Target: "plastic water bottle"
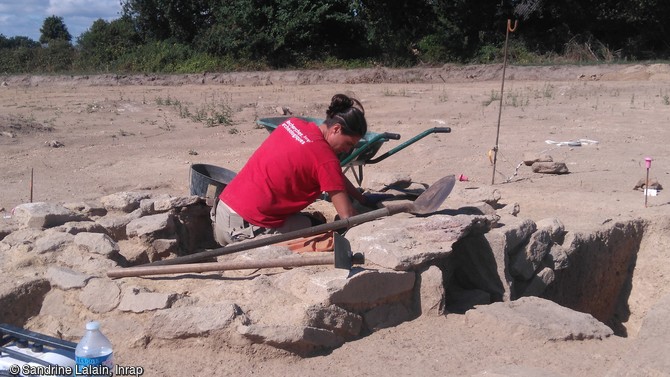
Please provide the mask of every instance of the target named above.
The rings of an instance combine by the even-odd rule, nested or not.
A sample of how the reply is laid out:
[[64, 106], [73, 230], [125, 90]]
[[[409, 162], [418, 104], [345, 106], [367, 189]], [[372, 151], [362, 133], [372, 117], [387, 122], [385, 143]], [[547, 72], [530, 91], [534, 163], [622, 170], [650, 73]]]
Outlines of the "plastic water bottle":
[[86, 323], [86, 332], [76, 347], [75, 351], [76, 375], [89, 376], [111, 376], [113, 372], [113, 352], [111, 342], [100, 332], [100, 324], [96, 321]]

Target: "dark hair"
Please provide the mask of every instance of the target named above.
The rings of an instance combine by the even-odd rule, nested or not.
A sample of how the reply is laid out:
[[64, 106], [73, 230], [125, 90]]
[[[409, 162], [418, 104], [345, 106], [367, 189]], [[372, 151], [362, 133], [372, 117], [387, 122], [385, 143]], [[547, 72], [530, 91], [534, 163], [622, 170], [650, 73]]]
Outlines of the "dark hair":
[[346, 135], [353, 136], [364, 136], [367, 132], [367, 122], [364, 115], [365, 111], [361, 103], [356, 99], [343, 94], [337, 94], [332, 97], [331, 102], [326, 112], [327, 117], [324, 122], [329, 128], [335, 124], [340, 124], [342, 128], [342, 132]]

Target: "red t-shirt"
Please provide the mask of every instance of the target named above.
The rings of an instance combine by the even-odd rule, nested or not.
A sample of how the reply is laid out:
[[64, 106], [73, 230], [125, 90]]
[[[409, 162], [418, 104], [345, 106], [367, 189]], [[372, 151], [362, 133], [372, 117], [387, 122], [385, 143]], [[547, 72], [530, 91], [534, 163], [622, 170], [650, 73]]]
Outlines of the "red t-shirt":
[[279, 228], [288, 216], [298, 213], [318, 198], [323, 191], [346, 191], [345, 179], [340, 166], [339, 160], [316, 124], [297, 118], [290, 118], [278, 126], [253, 154], [244, 167], [226, 187], [220, 195], [220, 199], [251, 224], [268, 228]]

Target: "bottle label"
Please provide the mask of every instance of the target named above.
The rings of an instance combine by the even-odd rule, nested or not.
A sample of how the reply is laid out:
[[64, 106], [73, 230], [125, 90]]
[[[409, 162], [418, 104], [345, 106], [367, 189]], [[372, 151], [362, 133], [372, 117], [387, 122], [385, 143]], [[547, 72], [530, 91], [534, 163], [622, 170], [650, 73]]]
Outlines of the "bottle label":
[[75, 357], [76, 366], [75, 375], [88, 376], [113, 376], [113, 360], [112, 353], [97, 357]]

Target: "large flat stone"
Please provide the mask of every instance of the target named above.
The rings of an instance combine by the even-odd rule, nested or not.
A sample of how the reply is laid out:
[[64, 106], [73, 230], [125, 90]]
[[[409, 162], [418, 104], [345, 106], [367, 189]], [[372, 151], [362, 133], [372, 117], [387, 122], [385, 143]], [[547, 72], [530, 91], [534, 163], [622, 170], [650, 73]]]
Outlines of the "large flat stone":
[[263, 343], [295, 353], [304, 356], [308, 356], [317, 350], [324, 349], [331, 349], [341, 346], [344, 342], [343, 338], [330, 331], [317, 328], [302, 326], [271, 326], [252, 325], [248, 326], [239, 326], [237, 330], [240, 334], [254, 342], [259, 343]]
[[33, 203], [26, 203], [16, 206], [14, 210], [14, 216], [16, 220], [25, 227], [36, 228], [49, 228], [61, 225], [71, 221], [88, 221], [89, 219], [84, 215], [68, 209], [61, 205], [53, 203], [39, 202]]
[[231, 325], [233, 321], [241, 312], [240, 308], [236, 305], [232, 303], [224, 303], [210, 306], [200, 306], [178, 307], [156, 311], [150, 322], [149, 333], [152, 336], [165, 339], [174, 339], [205, 335], [212, 331], [225, 329]]
[[350, 242], [352, 250], [364, 253], [367, 262], [386, 268], [401, 271], [416, 270], [427, 263], [449, 256], [452, 252], [452, 245], [459, 240], [469, 234], [481, 234], [487, 232], [490, 227], [490, 221], [484, 216], [458, 215], [454, 216], [442, 215], [434, 215], [424, 218], [405, 216], [393, 216], [361, 224], [349, 230], [346, 237]]
[[479, 306], [466, 312], [466, 323], [470, 326], [486, 326], [514, 334], [540, 340], [553, 341], [560, 341], [594, 339], [604, 339], [614, 334], [612, 330], [589, 314], [575, 311], [559, 305], [551, 301], [535, 297], [524, 297], [514, 301], [493, 303], [489, 305]]

